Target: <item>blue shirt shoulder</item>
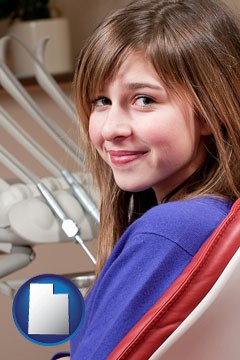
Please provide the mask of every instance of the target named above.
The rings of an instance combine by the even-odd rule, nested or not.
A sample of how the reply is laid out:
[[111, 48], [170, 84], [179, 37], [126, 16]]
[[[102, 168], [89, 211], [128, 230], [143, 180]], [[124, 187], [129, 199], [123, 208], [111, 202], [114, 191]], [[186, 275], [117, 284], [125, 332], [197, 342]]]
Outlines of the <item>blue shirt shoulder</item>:
[[146, 232], [160, 235], [179, 245], [193, 256], [197, 251], [206, 238], [208, 238], [222, 219], [226, 216], [229, 211], [232, 203], [219, 198], [202, 197], [200, 198], [195, 198], [190, 200], [171, 202], [156, 206], [151, 209], [147, 212], [138, 220], [137, 220], [129, 230], [137, 233], [142, 232]]

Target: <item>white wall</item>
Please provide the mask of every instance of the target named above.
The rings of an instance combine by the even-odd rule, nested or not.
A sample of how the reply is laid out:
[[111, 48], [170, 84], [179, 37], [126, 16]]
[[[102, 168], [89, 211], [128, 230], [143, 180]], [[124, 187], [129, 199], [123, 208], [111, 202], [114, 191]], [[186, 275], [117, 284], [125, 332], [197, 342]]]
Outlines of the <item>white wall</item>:
[[82, 0], [59, 0], [58, 2], [63, 12], [70, 20], [71, 31], [72, 35], [73, 53], [74, 57], [76, 57], [84, 41], [94, 29], [106, 14], [113, 10], [118, 8], [128, 3], [130, 0], [94, 0], [90, 1]]

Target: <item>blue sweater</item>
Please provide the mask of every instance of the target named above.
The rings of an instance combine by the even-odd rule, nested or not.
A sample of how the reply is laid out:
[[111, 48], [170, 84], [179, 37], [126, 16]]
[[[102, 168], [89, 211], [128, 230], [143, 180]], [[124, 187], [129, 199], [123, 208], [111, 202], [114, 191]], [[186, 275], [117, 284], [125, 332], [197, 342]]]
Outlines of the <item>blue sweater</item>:
[[170, 202], [153, 208], [147, 212], [127, 229], [117, 243], [103, 269], [100, 276], [88, 295], [86, 301], [85, 321], [83, 326], [71, 342], [71, 360], [105, 360], [119, 342], [137, 322], [152, 306], [180, 274], [189, 263], [204, 242], [221, 222], [227, 214], [231, 206], [229, 202], [214, 198], [207, 197], [184, 201]]

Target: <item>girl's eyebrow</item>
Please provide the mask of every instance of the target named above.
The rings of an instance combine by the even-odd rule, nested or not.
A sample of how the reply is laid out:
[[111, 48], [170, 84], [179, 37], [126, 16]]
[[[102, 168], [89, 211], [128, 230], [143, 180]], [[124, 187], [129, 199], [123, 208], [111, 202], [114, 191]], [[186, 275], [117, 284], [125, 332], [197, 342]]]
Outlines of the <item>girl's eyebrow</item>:
[[146, 82], [133, 82], [135, 83], [130, 83], [125, 85], [131, 90], [134, 90], [144, 88], [148, 88], [156, 90], [164, 91], [164, 88], [160, 85], [156, 85]]
[[[163, 86], [159, 85], [155, 84], [157, 85], [147, 82], [128, 82], [123, 86], [129, 90], [135, 90], [147, 88], [159, 91], [165, 91], [165, 88]], [[99, 93], [104, 93], [104, 91], [105, 91], [104, 86], [99, 89]]]

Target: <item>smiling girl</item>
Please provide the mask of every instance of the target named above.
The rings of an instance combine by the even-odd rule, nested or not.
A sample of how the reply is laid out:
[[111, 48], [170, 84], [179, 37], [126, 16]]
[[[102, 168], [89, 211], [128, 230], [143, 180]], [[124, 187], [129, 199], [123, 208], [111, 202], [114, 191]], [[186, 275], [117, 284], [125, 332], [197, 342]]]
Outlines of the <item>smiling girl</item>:
[[83, 327], [71, 342], [71, 360], [105, 360], [122, 338], [153, 305], [185, 268], [205, 241], [226, 216], [233, 202], [240, 196], [240, 31], [232, 15], [218, 0], [135, 0], [124, 8], [112, 14], [98, 27], [81, 52], [75, 75], [74, 87], [76, 104], [82, 128], [88, 163], [101, 195], [101, 217], [97, 266], [97, 279], [86, 299], [86, 319]]
[[198, 169], [206, 157], [207, 150], [204, 146], [205, 136], [211, 133], [210, 127], [205, 123], [196, 121], [192, 105], [181, 99], [175, 94], [167, 89], [163, 84], [150, 61], [145, 56], [141, 51], [129, 55], [124, 62], [115, 76], [102, 87], [93, 103], [89, 126], [89, 134], [91, 141], [104, 161], [109, 165], [112, 170], [115, 181], [121, 189], [131, 192], [140, 192], [153, 187], [158, 203], [161, 203], [164, 196]]

